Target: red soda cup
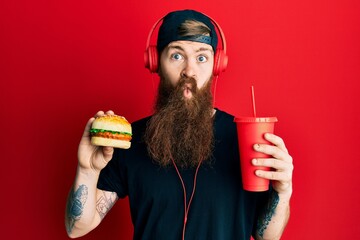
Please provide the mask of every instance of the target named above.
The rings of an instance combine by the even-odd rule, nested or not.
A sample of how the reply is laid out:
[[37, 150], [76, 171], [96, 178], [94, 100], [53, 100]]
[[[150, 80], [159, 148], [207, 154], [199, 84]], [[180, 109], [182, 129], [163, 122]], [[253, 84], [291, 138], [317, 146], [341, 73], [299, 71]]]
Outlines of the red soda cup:
[[238, 141], [240, 156], [240, 163], [243, 189], [249, 191], [253, 191], [257, 192], [269, 190], [269, 180], [267, 179], [261, 178], [255, 175], [255, 170], [271, 170], [267, 167], [260, 167], [252, 165], [252, 160], [255, 158], [267, 158], [271, 156], [255, 151], [253, 148], [254, 144], [272, 144], [266, 140], [265, 141], [264, 134], [267, 133], [274, 133], [274, 126], [277, 121], [277, 117], [235, 117], [234, 122], [236, 122], [237, 128]]

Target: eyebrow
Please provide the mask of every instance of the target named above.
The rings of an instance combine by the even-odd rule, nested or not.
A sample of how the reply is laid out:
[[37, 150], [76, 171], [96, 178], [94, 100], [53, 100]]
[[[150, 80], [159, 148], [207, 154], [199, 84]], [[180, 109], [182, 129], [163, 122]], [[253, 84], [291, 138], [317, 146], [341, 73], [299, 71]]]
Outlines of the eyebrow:
[[[183, 51], [185, 51], [183, 47], [179, 45], [175, 45], [176, 44], [172, 45], [169, 45], [168, 48], [171, 49], [177, 49]], [[212, 48], [208, 47], [210, 48], [205, 47], [201, 47], [194, 52], [197, 52], [208, 51], [212, 52]]]

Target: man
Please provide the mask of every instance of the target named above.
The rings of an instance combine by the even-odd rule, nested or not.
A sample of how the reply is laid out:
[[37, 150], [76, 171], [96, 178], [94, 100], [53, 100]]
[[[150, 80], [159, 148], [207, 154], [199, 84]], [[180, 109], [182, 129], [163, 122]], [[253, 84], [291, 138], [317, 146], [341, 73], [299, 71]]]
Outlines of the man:
[[[66, 224], [68, 235], [72, 237], [82, 236], [96, 227], [119, 198], [129, 197], [132, 219], [134, 226], [134, 239], [202, 239], [206, 240], [233, 239], [250, 239], [251, 234], [255, 239], [280, 239], [289, 217], [289, 203], [292, 192], [292, 160], [281, 138], [272, 134], [265, 134], [266, 139], [274, 145], [258, 144], [253, 145], [255, 150], [272, 156], [272, 158], [252, 160], [254, 165], [271, 167], [271, 171], [256, 171], [257, 176], [272, 180], [272, 186], [268, 192], [250, 192], [242, 190], [236, 128], [232, 116], [218, 109], [213, 109], [211, 89], [214, 61], [217, 43], [217, 36], [213, 24], [208, 17], [196, 11], [184, 10], [169, 13], [164, 19], [158, 34], [157, 50], [159, 54], [159, 70], [160, 82], [156, 104], [153, 116], [132, 123], [133, 132], [132, 147], [127, 150], [95, 147], [90, 144], [89, 130], [94, 118], [89, 119], [79, 146], [77, 175], [69, 195], [66, 216]], [[94, 117], [115, 113], [99, 111]]]

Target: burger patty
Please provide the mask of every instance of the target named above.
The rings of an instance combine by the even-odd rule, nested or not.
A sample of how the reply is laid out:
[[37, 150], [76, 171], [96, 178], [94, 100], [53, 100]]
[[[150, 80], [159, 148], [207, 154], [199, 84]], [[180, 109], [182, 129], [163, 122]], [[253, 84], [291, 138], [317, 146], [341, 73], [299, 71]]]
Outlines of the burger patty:
[[91, 135], [91, 137], [99, 137], [113, 139], [129, 141], [132, 139], [131, 134], [117, 132], [102, 130], [101, 131], [97, 130], [91, 129], [90, 133]]

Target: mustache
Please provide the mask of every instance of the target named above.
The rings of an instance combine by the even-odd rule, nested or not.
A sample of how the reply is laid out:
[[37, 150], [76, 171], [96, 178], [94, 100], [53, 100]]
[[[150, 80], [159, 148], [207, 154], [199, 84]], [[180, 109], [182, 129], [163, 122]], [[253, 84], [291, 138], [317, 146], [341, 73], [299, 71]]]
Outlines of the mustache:
[[190, 84], [191, 86], [191, 88], [197, 87], [197, 83], [195, 79], [192, 77], [181, 77], [178, 82], [177, 85], [178, 86], [182, 86], [182, 87], [186, 85], [186, 84]]
[[197, 94], [198, 90], [197, 85], [197, 83], [195, 79], [191, 77], [181, 77], [176, 85], [173, 90], [178, 93], [180, 94], [181, 93], [182, 95], [182, 91], [185, 89], [187, 89], [190, 91], [194, 94]]

